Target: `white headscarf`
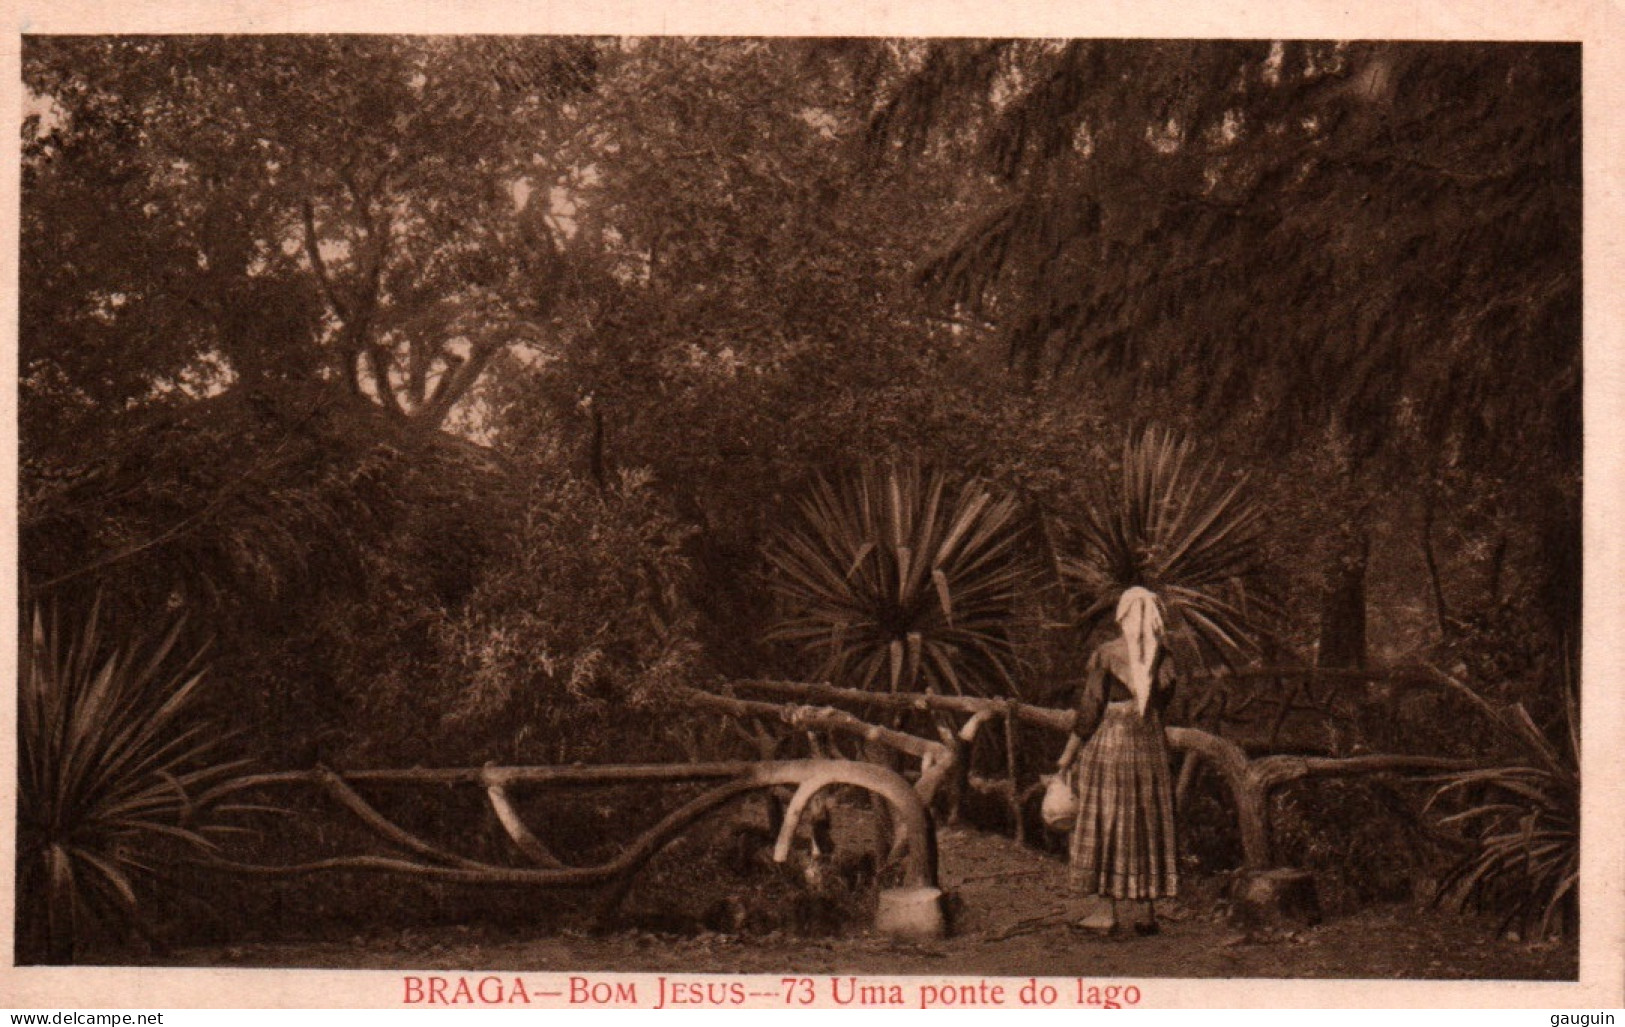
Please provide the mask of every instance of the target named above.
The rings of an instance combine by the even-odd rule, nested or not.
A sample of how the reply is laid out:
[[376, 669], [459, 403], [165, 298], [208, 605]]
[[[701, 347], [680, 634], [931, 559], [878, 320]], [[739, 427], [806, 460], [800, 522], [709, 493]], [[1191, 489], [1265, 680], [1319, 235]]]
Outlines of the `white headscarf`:
[[1150, 699], [1152, 688], [1152, 674], [1164, 629], [1159, 600], [1154, 593], [1142, 587], [1133, 587], [1125, 590], [1117, 605], [1116, 619], [1121, 629], [1129, 659], [1129, 679], [1126, 683], [1134, 697], [1137, 710], [1143, 717]]

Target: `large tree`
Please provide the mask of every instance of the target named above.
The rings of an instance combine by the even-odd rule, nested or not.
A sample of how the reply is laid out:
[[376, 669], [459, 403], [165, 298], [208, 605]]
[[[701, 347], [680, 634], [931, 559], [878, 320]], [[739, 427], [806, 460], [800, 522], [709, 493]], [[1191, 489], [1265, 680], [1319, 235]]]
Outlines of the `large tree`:
[[[501, 350], [545, 336], [560, 280], [554, 235], [527, 179], [552, 143], [561, 109], [590, 86], [596, 45], [588, 40], [316, 37], [30, 37], [22, 66], [33, 112], [25, 124], [20, 319], [24, 530], [69, 543], [32, 546], [27, 569], [36, 588], [133, 560], [134, 577], [177, 577], [174, 555], [190, 544], [229, 552], [236, 538], [265, 544], [221, 564], [276, 565], [288, 557], [243, 497], [287, 498], [282, 514], [296, 523], [324, 504], [305, 485], [360, 473], [340, 465], [348, 448], [307, 455], [304, 445], [330, 417], [348, 420], [361, 451], [369, 441], [405, 460], [469, 447], [436, 432]], [[220, 449], [205, 471], [189, 447], [206, 444]], [[367, 524], [366, 510], [341, 517], [328, 509], [338, 527]], [[306, 480], [278, 478], [293, 452]], [[408, 424], [429, 434], [407, 438], [396, 430]]]
[[776, 523], [819, 476], [853, 470], [865, 460], [896, 456], [999, 480], [1038, 507], [1059, 508], [1077, 500], [1080, 464], [1094, 459], [1104, 434], [1092, 410], [1053, 404], [986, 361], [974, 327], [937, 309], [911, 283], [923, 255], [946, 245], [980, 182], [962, 166], [930, 154], [897, 168], [875, 168], [863, 145], [875, 93], [897, 78], [913, 45], [874, 41], [766, 40], [628, 40], [601, 58], [597, 86], [574, 114], [577, 130], [557, 152], [553, 181], [568, 273], [559, 309], [559, 343], [515, 373], [493, 378], [501, 447], [518, 459], [559, 458], [581, 476], [612, 484], [616, 468], [649, 467], [678, 512], [698, 528], [690, 544], [701, 579], [713, 653], [737, 673], [758, 673], [763, 653], [750, 647], [769, 611], [759, 551]]
[[275, 743], [353, 732], [361, 708], [434, 668], [434, 625], [467, 599], [485, 554], [496, 548], [516, 517], [513, 476], [494, 455], [441, 429], [501, 350], [546, 336], [560, 278], [544, 208], [525, 187], [563, 109], [591, 85], [596, 42], [582, 40], [313, 37], [29, 38], [23, 59], [32, 115], [25, 126], [20, 317], [23, 575], [31, 596], [64, 608], [99, 591], [124, 625], [188, 616], [192, 631], [218, 637], [219, 671], [237, 683], [237, 717]]
[[520, 202], [537, 153], [545, 153], [561, 104], [590, 85], [595, 47], [586, 41], [375, 37], [29, 38], [24, 79], [38, 108], [25, 130], [22, 349], [25, 392], [49, 390], [52, 402], [89, 407], [138, 402], [175, 385], [321, 377], [397, 416], [439, 425], [499, 351], [544, 333], [558, 278], [554, 240], [537, 205]]
[[1337, 663], [1363, 659], [1365, 557], [1378, 497], [1397, 482], [1490, 474], [1509, 503], [1521, 487], [1535, 501], [1517, 506], [1544, 527], [1548, 611], [1561, 623], [1576, 615], [1580, 344], [1579, 48], [1559, 45], [991, 41], [936, 44], [876, 114], [875, 142], [914, 152], [944, 147], [967, 148], [990, 173], [989, 207], [924, 269], [922, 279], [948, 307], [986, 322], [1020, 372], [1112, 383], [1120, 417], [1182, 409], [1226, 444], [1262, 457], [1320, 446], [1365, 497], [1326, 578], [1321, 656]]

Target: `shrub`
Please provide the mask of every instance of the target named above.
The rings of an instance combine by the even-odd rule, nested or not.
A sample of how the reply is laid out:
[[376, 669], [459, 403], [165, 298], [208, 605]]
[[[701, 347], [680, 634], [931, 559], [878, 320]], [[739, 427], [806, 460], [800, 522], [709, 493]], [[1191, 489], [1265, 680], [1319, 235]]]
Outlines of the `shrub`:
[[460, 438], [388, 417], [370, 404], [350, 402], [318, 382], [239, 386], [203, 399], [129, 411], [100, 435], [44, 470], [30, 462], [20, 506], [20, 559], [29, 590], [65, 608], [87, 609], [100, 594], [105, 630], [127, 624], [167, 623], [173, 608], [188, 610], [189, 633], [177, 645], [186, 650], [212, 638], [211, 676], [232, 682], [230, 701], [214, 711], [221, 724], [242, 732], [242, 749], [276, 766], [308, 766], [317, 760], [346, 761], [350, 747], [399, 732], [399, 722], [373, 722], [373, 698], [404, 678], [421, 694], [420, 679], [445, 672], [430, 629], [448, 612], [461, 608], [492, 551], [518, 517], [521, 477], [497, 456]]
[[78, 632], [67, 634], [36, 610], [19, 643], [18, 960], [71, 962], [84, 942], [101, 931], [140, 927], [142, 892], [160, 877], [159, 865], [176, 847], [199, 855], [212, 849], [213, 817], [229, 810], [212, 802], [211, 789], [242, 767], [218, 758], [221, 737], [194, 715], [204, 675], [196, 656], [173, 673], [165, 670], [179, 632], [176, 628], [142, 660], [131, 646], [109, 647], [99, 635], [97, 603]]
[[1280, 864], [1309, 870], [1314, 873], [1322, 909], [1330, 915], [1347, 914], [1372, 903], [1408, 900], [1414, 893], [1417, 876], [1427, 868], [1433, 849], [1412, 820], [1414, 806], [1408, 796], [1389, 783], [1373, 780], [1329, 778], [1305, 780], [1278, 790], [1271, 798], [1272, 849]]
[[1441, 826], [1467, 829], [1477, 847], [1454, 867], [1440, 884], [1439, 900], [1452, 907], [1494, 908], [1505, 912], [1502, 929], [1517, 926], [1526, 937], [1538, 939], [1576, 927], [1579, 866], [1579, 702], [1572, 679], [1564, 681], [1563, 739], [1555, 744], [1535, 724], [1521, 704], [1493, 706], [1457, 678], [1445, 680], [1490, 720], [1517, 755], [1503, 764], [1451, 774], [1428, 801], [1431, 809], [1459, 799], [1465, 807], [1440, 818]]
[[463, 609], [436, 628], [437, 640], [447, 653], [452, 686], [444, 726], [465, 738], [470, 757], [568, 762], [613, 752], [626, 755], [624, 731], [658, 708], [698, 673], [699, 647], [693, 638], [693, 612], [686, 595], [691, 568], [682, 550], [690, 532], [656, 499], [646, 474], [626, 472], [607, 490], [573, 478], [547, 484], [532, 495], [523, 522], [507, 539], [504, 550], [488, 566]]
[[931, 691], [948, 694], [1017, 694], [1017, 657], [1009, 635], [1017, 607], [1032, 579], [1032, 567], [1023, 554], [1017, 504], [973, 482], [952, 490], [945, 475], [913, 467], [869, 465], [837, 486], [821, 479], [801, 505], [801, 522], [780, 535], [766, 553], [774, 574], [770, 582], [785, 611], [768, 638], [788, 642], [818, 661], [817, 675], [839, 685], [872, 690]]
[[1061, 558], [1062, 575], [1077, 585], [1088, 605], [1081, 618], [1087, 626], [1112, 613], [1120, 593], [1133, 586], [1149, 588], [1163, 600], [1173, 647], [1196, 647], [1195, 659], [1216, 656], [1225, 660], [1251, 651], [1272, 606], [1259, 587], [1265, 576], [1263, 538], [1264, 508], [1247, 493], [1245, 477], [1231, 478], [1219, 463], [1197, 457], [1193, 442], [1155, 428], [1125, 443], [1120, 479], [1081, 511], [1081, 554]]

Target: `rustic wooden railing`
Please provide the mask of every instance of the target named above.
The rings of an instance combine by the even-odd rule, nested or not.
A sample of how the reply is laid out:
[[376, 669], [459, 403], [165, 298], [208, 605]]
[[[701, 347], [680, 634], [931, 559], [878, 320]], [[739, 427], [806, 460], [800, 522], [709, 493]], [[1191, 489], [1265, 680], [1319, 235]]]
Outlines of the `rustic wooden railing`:
[[[1011, 808], [1018, 839], [1025, 836], [1023, 807], [1043, 782], [1036, 780], [1023, 784], [1017, 762], [1016, 725], [1028, 724], [1059, 733], [1070, 731], [1076, 713], [1009, 700], [910, 693], [882, 693], [840, 688], [825, 684], [771, 680], [733, 681], [729, 691], [763, 694], [797, 701], [797, 706], [694, 693], [695, 703], [738, 715], [773, 716], [798, 725], [854, 733], [922, 760], [915, 791], [929, 804], [944, 783], [957, 778], [957, 784], [1002, 796]], [[1272, 867], [1268, 800], [1274, 789], [1303, 778], [1391, 773], [1441, 773], [1471, 768], [1473, 761], [1417, 755], [1369, 755], [1342, 757], [1275, 755], [1250, 759], [1238, 745], [1215, 734], [1192, 727], [1168, 727], [1166, 733], [1171, 750], [1209, 763], [1226, 783], [1236, 810], [1245, 870], [1264, 870]], [[811, 703], [959, 715], [966, 718], [956, 732], [950, 724], [938, 723], [939, 743], [900, 731], [872, 726], [831, 705], [816, 709]], [[1003, 781], [979, 782], [969, 775], [968, 751], [982, 728], [993, 719], [1002, 720], [1006, 735], [1006, 775]]]
[[1262, 730], [1263, 747], [1275, 748], [1291, 715], [1307, 714], [1319, 721], [1342, 721], [1348, 718], [1337, 706], [1350, 686], [1375, 685], [1389, 693], [1390, 701], [1412, 689], [1441, 687], [1441, 672], [1429, 667], [1359, 668], [1325, 668], [1309, 666], [1280, 665], [1202, 670], [1186, 675], [1190, 691], [1184, 719], [1193, 726], [1205, 725], [1212, 730], [1239, 726]]
[[[336, 771], [325, 768], [258, 774], [238, 778], [215, 795], [270, 788], [313, 787], [324, 792], [398, 852], [342, 855], [286, 865], [251, 864], [218, 857], [209, 862], [218, 869], [263, 876], [285, 876], [337, 871], [385, 872], [450, 883], [522, 885], [556, 888], [608, 886], [600, 902], [600, 915], [612, 911], [635, 876], [660, 850], [700, 819], [753, 791], [795, 788], [775, 839], [774, 860], [784, 862], [812, 798], [827, 788], [845, 785], [872, 793], [885, 803], [893, 833], [885, 864], [898, 870], [904, 888], [935, 889], [937, 881], [935, 846], [929, 814], [916, 789], [894, 771], [872, 763], [837, 758], [757, 762], [740, 761], [667, 765], [538, 766]], [[567, 867], [519, 816], [509, 791], [520, 788], [720, 782], [672, 812], [635, 839], [619, 856], [598, 866]], [[380, 786], [468, 785], [482, 788], [498, 820], [527, 866], [505, 866], [455, 854], [412, 833], [390, 820], [355, 790], [357, 784]]]
[[[1023, 780], [1020, 729], [1027, 725], [1062, 734], [1071, 730], [1074, 712], [1004, 699], [860, 691], [816, 683], [770, 680], [733, 681], [721, 692], [689, 690], [676, 698], [723, 715], [734, 725], [752, 724], [762, 760], [657, 765], [543, 766], [335, 771], [323, 767], [246, 776], [229, 784], [230, 791], [295, 787], [318, 788], [394, 850], [388, 855], [372, 853], [340, 855], [287, 865], [252, 864], [219, 858], [212, 861], [217, 868], [246, 874], [284, 876], [344, 870], [383, 872], [453, 883], [527, 885], [549, 888], [601, 887], [599, 915], [614, 911], [639, 871], [667, 845], [700, 819], [753, 791], [794, 789], [778, 828], [773, 857], [783, 863], [815, 797], [832, 786], [851, 786], [877, 796], [883, 866], [897, 871], [903, 889], [926, 896], [936, 894], [937, 872], [931, 807], [971, 789], [1000, 796], [1009, 805], [1018, 838], [1025, 838], [1024, 808], [1043, 782]], [[1468, 769], [1471, 761], [1415, 755], [1310, 756], [1276, 755], [1251, 758], [1233, 742], [1197, 727], [1167, 727], [1169, 747], [1187, 758], [1182, 783], [1199, 760], [1210, 764], [1225, 782], [1236, 810], [1245, 871], [1270, 870], [1269, 797], [1276, 788], [1302, 778], [1387, 773], [1438, 773]], [[568, 866], [523, 818], [512, 801], [514, 789], [708, 782], [715, 786], [669, 813], [613, 859], [597, 866]], [[355, 785], [390, 786], [463, 785], [480, 788], [524, 865], [514, 866], [473, 859], [429, 842], [391, 821], [357, 791]], [[988, 780], [971, 775], [971, 754], [982, 729], [997, 720], [1003, 725], [1005, 756], [1004, 777]], [[856, 738], [870, 757], [882, 749], [918, 764], [906, 777], [869, 759], [823, 758], [820, 734]], [[894, 726], [909, 712], [929, 714], [935, 739], [863, 719], [844, 707], [889, 711]], [[784, 739], [759, 728], [764, 722], [807, 735], [815, 759], [776, 759]], [[1320, 672], [1316, 676], [1372, 679], [1372, 674]], [[1289, 669], [1261, 669], [1250, 674], [1280, 677]]]

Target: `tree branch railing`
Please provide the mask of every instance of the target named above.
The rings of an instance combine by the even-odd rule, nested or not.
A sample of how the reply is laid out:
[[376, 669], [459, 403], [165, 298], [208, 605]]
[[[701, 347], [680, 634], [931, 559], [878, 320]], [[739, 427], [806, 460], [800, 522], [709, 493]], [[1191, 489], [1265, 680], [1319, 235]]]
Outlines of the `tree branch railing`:
[[[816, 806], [813, 800], [831, 786], [857, 787], [880, 798], [891, 837], [881, 839], [885, 865], [898, 868], [905, 888], [935, 889], [937, 868], [930, 808], [948, 790], [954, 802], [965, 787], [1000, 796], [1010, 808], [1019, 838], [1025, 808], [1040, 782], [1022, 783], [1018, 729], [1025, 725], [1059, 733], [1070, 732], [1076, 713], [1013, 700], [914, 693], [878, 693], [807, 682], [748, 680], [731, 682], [728, 695], [689, 689], [680, 698], [756, 729], [746, 736], [759, 744], [764, 760], [651, 765], [502, 766], [336, 771], [325, 767], [243, 776], [215, 794], [279, 787], [316, 787], [397, 852], [336, 856], [287, 865], [259, 865], [217, 857], [209, 862], [219, 869], [261, 876], [288, 876], [333, 871], [385, 872], [448, 883], [526, 885], [548, 888], [606, 887], [599, 913], [612, 912], [638, 872], [669, 843], [702, 818], [753, 791], [795, 789], [778, 827], [773, 854], [778, 863], [787, 860], [796, 832]], [[1214, 767], [1234, 800], [1246, 871], [1270, 868], [1269, 797], [1275, 789], [1304, 778], [1392, 773], [1442, 773], [1471, 768], [1472, 761], [1413, 755], [1310, 756], [1278, 755], [1250, 758], [1235, 742], [1196, 727], [1166, 727], [1169, 748]], [[711, 788], [664, 816], [613, 859], [596, 866], [567, 866], [523, 819], [512, 798], [518, 788], [712, 783]], [[356, 785], [407, 787], [459, 785], [481, 788], [497, 820], [526, 866], [512, 866], [469, 858], [437, 846], [394, 823], [357, 792]], [[771, 735], [760, 727], [773, 722], [791, 730], [840, 734], [918, 762], [913, 782], [887, 767], [861, 759], [769, 760]], [[999, 720], [1007, 749], [1002, 781], [970, 775], [970, 755], [981, 730]], [[867, 721], [836, 705], [930, 714], [937, 740]], [[739, 692], [767, 695], [774, 701], [742, 697]]]
[[819, 707], [755, 701], [691, 689], [683, 696], [697, 705], [740, 718], [756, 718], [779, 721], [794, 729], [824, 730], [847, 735], [871, 744], [877, 744], [920, 762], [920, 770], [913, 788], [921, 802], [928, 806], [933, 802], [950, 772], [958, 763], [953, 748], [944, 742], [930, 740], [902, 731], [866, 722], [846, 711], [829, 706]]
[[[1206, 723], [1215, 729], [1225, 724], [1262, 724], [1268, 718], [1264, 745], [1274, 748], [1290, 715], [1305, 711], [1322, 718], [1345, 720], [1333, 709], [1340, 685], [1355, 683], [1381, 684], [1403, 688], [1437, 687], [1442, 683], [1437, 671], [1428, 667], [1402, 667], [1378, 669], [1278, 665], [1204, 669], [1186, 675], [1186, 680], [1210, 685], [1190, 708], [1189, 717], [1192, 724]], [[1252, 690], [1238, 697], [1227, 687], [1230, 683], [1266, 682], [1275, 685], [1274, 695]], [[1316, 685], [1329, 684], [1324, 697], [1317, 695]]]
[[[872, 763], [835, 759], [744, 761], [659, 765], [542, 766], [336, 771], [324, 767], [243, 776], [218, 789], [213, 796], [277, 787], [317, 787], [355, 816], [364, 826], [405, 855], [364, 854], [335, 856], [286, 865], [253, 864], [214, 856], [206, 864], [233, 873], [278, 877], [337, 871], [383, 872], [448, 883], [487, 885], [529, 885], [547, 888], [610, 887], [607, 901], [600, 904], [600, 915], [612, 911], [636, 874], [668, 844], [696, 822], [750, 792], [794, 787], [795, 793], [775, 839], [774, 860], [785, 862], [801, 820], [815, 795], [832, 786], [856, 787], [878, 796], [890, 810], [893, 833], [886, 863], [899, 869], [904, 888], [935, 889], [937, 867], [929, 813], [916, 788], [894, 771]], [[706, 783], [715, 785], [662, 818], [612, 860], [597, 866], [567, 867], [523, 822], [508, 793], [516, 787], [564, 787]], [[393, 823], [355, 791], [355, 784], [398, 787], [460, 785], [481, 787], [513, 845], [532, 866], [506, 866], [452, 854]], [[929, 758], [939, 744], [915, 739], [914, 751]], [[856, 718], [846, 715], [815, 720], [832, 721], [858, 731]]]
[[[1166, 727], [1169, 748], [1209, 762], [1224, 781], [1235, 805], [1245, 870], [1267, 870], [1272, 864], [1268, 813], [1270, 794], [1284, 785], [1304, 778], [1392, 773], [1443, 773], [1472, 768], [1474, 761], [1440, 757], [1394, 754], [1329, 757], [1278, 755], [1251, 758], [1234, 742], [1196, 727]], [[929, 787], [915, 787], [922, 799], [930, 803], [945, 776], [956, 772], [977, 790], [1001, 795], [1011, 807], [1017, 826], [1037, 783], [1024, 788], [1017, 778], [1018, 764], [1007, 754], [1005, 781], [976, 780], [967, 773], [968, 749], [978, 730], [991, 719], [1004, 720], [1007, 745], [1013, 745], [1015, 725], [1021, 723], [1060, 733], [1070, 732], [1076, 714], [1072, 711], [1036, 706], [1012, 700], [913, 693], [883, 693], [841, 688], [827, 684], [769, 680], [747, 680], [730, 683], [731, 691], [751, 691], [804, 702], [837, 703], [894, 710], [949, 712], [966, 716], [964, 746], [940, 744]], [[790, 706], [726, 697], [741, 712], [854, 730], [835, 707]], [[919, 752], [894, 738], [900, 735], [926, 745], [935, 745], [907, 733], [865, 726], [880, 733], [873, 737], [902, 751]], [[695, 696], [714, 708], [726, 708], [717, 697], [698, 692]], [[1352, 678], [1375, 676], [1362, 672], [1335, 672], [1328, 676]], [[1253, 674], [1273, 674], [1279, 671], [1264, 669]], [[1421, 672], [1405, 678], [1425, 679]], [[928, 776], [922, 766], [921, 783]]]

